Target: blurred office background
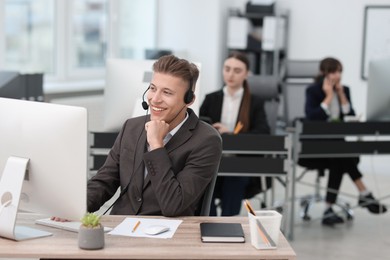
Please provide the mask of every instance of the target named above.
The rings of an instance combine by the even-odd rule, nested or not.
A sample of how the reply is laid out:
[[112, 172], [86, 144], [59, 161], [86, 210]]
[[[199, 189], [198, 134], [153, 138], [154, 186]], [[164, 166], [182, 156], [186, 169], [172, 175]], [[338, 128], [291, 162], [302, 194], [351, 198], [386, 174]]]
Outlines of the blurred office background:
[[[222, 62], [228, 52], [228, 19], [232, 12], [245, 12], [246, 0], [25, 0], [0, 0], [0, 71], [9, 70], [25, 73], [44, 73], [43, 90], [46, 100], [58, 103], [85, 106], [89, 110], [89, 128], [98, 131], [102, 124], [102, 107], [105, 82], [105, 59], [110, 58], [144, 59], [148, 50], [168, 50], [179, 56], [202, 64], [200, 100], [208, 93], [220, 88], [222, 84]], [[287, 13], [285, 59], [300, 60], [319, 60], [326, 56], [334, 56], [341, 60], [344, 66], [342, 82], [351, 87], [353, 104], [357, 114], [364, 114], [366, 109], [367, 80], [362, 78], [362, 61], [365, 15], [365, 6], [385, 6], [390, 9], [390, 0], [277, 0], [274, 7]], [[390, 232], [388, 214], [374, 217], [362, 209], [356, 209], [354, 223], [333, 229], [322, 227], [320, 221], [305, 223], [301, 221], [297, 224], [296, 235], [292, 244], [298, 255], [298, 259], [385, 259], [388, 255], [390, 242], [388, 236]], [[375, 158], [367, 156], [362, 158], [361, 167], [368, 185], [383, 195], [390, 187], [390, 169], [386, 156]], [[355, 193], [354, 187], [345, 180], [341, 189]], [[320, 216], [324, 205], [320, 205], [311, 214]], [[300, 187], [298, 192], [303, 193], [310, 190]], [[390, 21], [382, 26], [390, 28]], [[387, 47], [390, 53], [390, 42]]]
[[[15, 70], [25, 73], [44, 72], [44, 93], [48, 95], [60, 93], [103, 90], [105, 77], [105, 59], [109, 57], [136, 59], [142, 59], [147, 49], [170, 50], [179, 56], [202, 63], [201, 86], [201, 101], [205, 94], [219, 88], [222, 81], [220, 73], [223, 59], [227, 53], [227, 23], [230, 10], [235, 9], [245, 12], [246, 0], [200, 0], [196, 1], [164, 0], [118, 0], [114, 1], [102, 0], [1, 0], [0, 5], [0, 70]], [[276, 4], [277, 10], [288, 10], [287, 49], [288, 59], [317, 60], [330, 55], [338, 58], [344, 63], [343, 82], [351, 87], [356, 114], [364, 113], [367, 82], [361, 76], [365, 7], [375, 5], [384, 6], [390, 4], [390, 0], [358, 0], [354, 1], [344, 0], [311, 1], [307, 0], [277, 0]]]

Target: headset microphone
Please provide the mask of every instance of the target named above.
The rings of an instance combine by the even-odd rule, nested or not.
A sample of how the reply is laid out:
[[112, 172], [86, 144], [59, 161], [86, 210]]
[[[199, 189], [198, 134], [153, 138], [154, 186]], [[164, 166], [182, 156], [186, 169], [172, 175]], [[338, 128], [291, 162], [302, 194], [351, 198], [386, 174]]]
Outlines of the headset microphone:
[[170, 124], [179, 116], [179, 114], [184, 110], [182, 109], [186, 108], [186, 105], [184, 105], [180, 110], [175, 116], [175, 117], [168, 122], [165, 123]]
[[150, 88], [149, 86], [145, 91], [142, 96], [142, 106], [144, 110], [148, 110], [149, 106], [147, 102], [146, 102], [144, 98], [146, 93]]

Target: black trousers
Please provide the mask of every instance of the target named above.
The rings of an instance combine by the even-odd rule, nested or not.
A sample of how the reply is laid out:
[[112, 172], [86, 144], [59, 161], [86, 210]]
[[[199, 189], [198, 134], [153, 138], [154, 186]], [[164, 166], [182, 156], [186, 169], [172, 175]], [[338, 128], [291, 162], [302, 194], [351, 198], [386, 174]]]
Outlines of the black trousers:
[[215, 198], [220, 198], [221, 202], [221, 210], [222, 208], [221, 216], [232, 216], [237, 215], [240, 213], [242, 201], [245, 197], [245, 191], [250, 181], [250, 177], [235, 177], [219, 176], [217, 178], [210, 210], [210, 216], [216, 216], [217, 214], [215, 202]]
[[358, 168], [359, 158], [354, 157], [352, 158], [333, 158], [299, 159], [298, 164], [302, 166], [306, 167], [310, 169], [329, 169], [329, 175], [327, 188], [335, 191], [327, 190], [325, 201], [331, 204], [336, 202], [338, 194], [341, 184], [344, 173], [348, 173], [353, 182], [363, 177]]

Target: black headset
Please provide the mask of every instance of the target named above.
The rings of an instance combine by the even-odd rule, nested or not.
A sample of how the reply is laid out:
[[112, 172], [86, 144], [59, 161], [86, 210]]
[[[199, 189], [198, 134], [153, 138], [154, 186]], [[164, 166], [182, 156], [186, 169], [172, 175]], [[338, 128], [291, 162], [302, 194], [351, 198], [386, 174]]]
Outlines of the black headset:
[[[190, 80], [189, 88], [186, 92], [184, 96], [184, 103], [187, 104], [191, 103], [193, 101], [194, 97], [194, 93], [192, 89], [193, 82], [194, 81]], [[149, 107], [148, 103], [146, 102], [144, 98], [146, 93], [150, 88], [150, 85], [145, 91], [142, 96], [142, 106], [144, 110], [147, 110]]]

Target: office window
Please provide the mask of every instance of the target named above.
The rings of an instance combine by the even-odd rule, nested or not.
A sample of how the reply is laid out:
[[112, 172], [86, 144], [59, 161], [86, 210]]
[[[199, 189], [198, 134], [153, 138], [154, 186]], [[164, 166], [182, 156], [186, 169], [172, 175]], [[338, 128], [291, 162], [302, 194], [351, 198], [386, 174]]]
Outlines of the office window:
[[132, 58], [141, 59], [145, 58], [145, 53], [146, 49], [151, 49], [155, 48], [156, 28], [157, 17], [156, 13], [157, 9], [155, 0], [134, 0], [130, 1], [126, 0], [121, 0], [119, 3], [120, 9], [118, 10], [119, 16], [118, 26], [119, 30], [118, 40], [119, 44], [118, 49], [118, 56], [122, 58]]
[[37, 72], [54, 73], [54, 2], [51, 0], [6, 0], [4, 8], [4, 32], [5, 36], [4, 51], [4, 62], [6, 69], [13, 70], [18, 70], [24, 72]]
[[[156, 42], [157, 0], [29, 0], [0, 0], [0, 69], [16, 70], [22, 72], [43, 72], [45, 76], [45, 82], [63, 90], [69, 87], [70, 91], [75, 91], [81, 81], [104, 82], [105, 62], [107, 57], [119, 58], [140, 59], [145, 58], [145, 50], [155, 48]], [[104, 83], [99, 83], [100, 88]]]
[[104, 67], [104, 62], [106, 54], [106, 34], [107, 28], [106, 24], [107, 18], [107, 8], [105, 0], [78, 0], [73, 2], [71, 13], [70, 11], [71, 17], [72, 25], [70, 37], [71, 36], [72, 63], [72, 68], [89, 68]]

